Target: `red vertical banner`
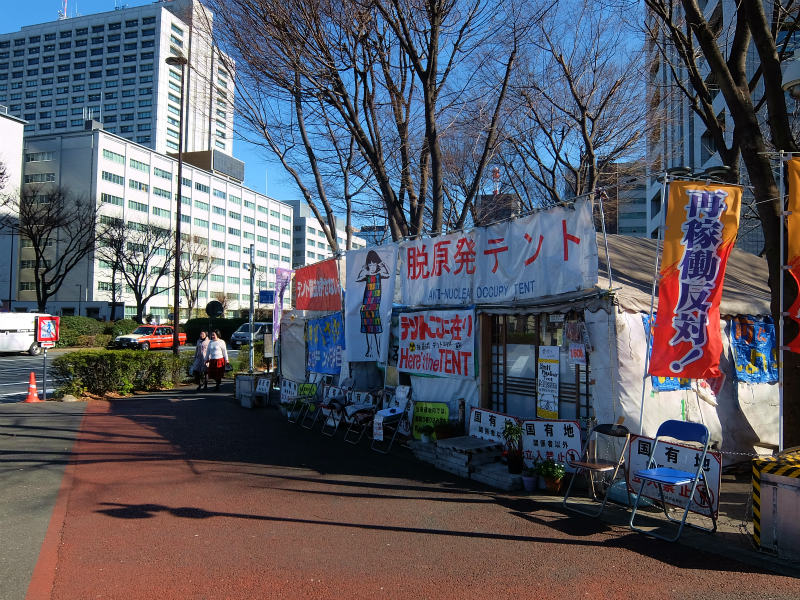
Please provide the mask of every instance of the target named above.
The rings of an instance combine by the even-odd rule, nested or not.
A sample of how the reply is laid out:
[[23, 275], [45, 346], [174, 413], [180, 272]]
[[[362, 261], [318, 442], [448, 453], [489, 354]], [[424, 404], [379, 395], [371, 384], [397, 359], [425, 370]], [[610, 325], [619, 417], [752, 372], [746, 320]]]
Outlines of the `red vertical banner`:
[[741, 202], [741, 187], [725, 185], [702, 185], [694, 182], [677, 181], [670, 183], [664, 243], [660, 273], [658, 306], [649, 373], [655, 376], [697, 378], [711, 378], [720, 376], [719, 363], [722, 347], [720, 327], [719, 306], [727, 260], [736, 240]]
[[797, 284], [798, 292], [792, 304], [786, 311], [793, 324], [790, 324], [788, 331], [784, 327], [784, 346], [790, 351], [800, 354], [800, 158], [795, 158], [788, 161], [788, 192], [787, 241], [787, 264], [789, 268], [789, 272]]

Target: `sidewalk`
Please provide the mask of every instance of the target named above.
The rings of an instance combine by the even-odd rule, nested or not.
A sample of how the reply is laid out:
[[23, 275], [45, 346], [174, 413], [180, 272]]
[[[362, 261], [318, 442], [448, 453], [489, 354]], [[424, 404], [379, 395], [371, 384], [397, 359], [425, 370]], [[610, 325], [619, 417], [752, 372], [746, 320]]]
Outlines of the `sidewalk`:
[[[528, 597], [661, 598], [800, 597], [800, 580], [774, 575], [775, 562], [723, 537], [687, 532], [678, 546], [629, 532], [626, 511], [612, 508], [602, 522], [562, 512], [559, 498], [499, 492], [434, 469], [398, 446], [389, 457], [288, 424], [275, 409], [245, 410], [234, 403], [230, 381], [220, 393], [197, 393], [191, 388], [87, 405], [56, 502], [46, 511], [45, 499], [56, 494], [54, 480], [36, 481], [38, 474], [65, 456], [18, 449], [28, 466], [14, 483], [32, 491], [26, 498], [16, 499], [6, 485], [0, 488], [0, 506], [24, 501], [17, 514], [36, 507], [36, 530], [13, 529], [3, 542], [6, 559], [19, 546], [42, 547], [37, 560], [5, 573], [0, 599], [151, 598], [515, 598]], [[71, 405], [48, 403], [0, 411], [4, 478], [14, 471], [7, 452], [14, 447], [13, 436], [31, 432], [31, 419], [61, 419], [62, 425], [36, 430], [34, 439], [61, 438], [60, 447], [68, 446], [69, 419], [76, 419]], [[6, 513], [1, 514], [0, 527], [7, 532]]]

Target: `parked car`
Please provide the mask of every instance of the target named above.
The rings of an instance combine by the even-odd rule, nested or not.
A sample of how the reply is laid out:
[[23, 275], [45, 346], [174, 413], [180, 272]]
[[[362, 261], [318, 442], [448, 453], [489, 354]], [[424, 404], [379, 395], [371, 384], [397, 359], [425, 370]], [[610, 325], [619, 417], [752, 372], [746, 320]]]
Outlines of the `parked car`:
[[0, 313], [0, 352], [26, 352], [31, 355], [38, 355], [42, 349], [35, 339], [36, 318], [40, 316], [50, 316], [43, 313], [29, 313]]
[[[250, 328], [249, 323], [245, 323], [238, 328], [232, 335], [230, 345], [233, 348], [237, 348], [245, 344], [249, 344], [250, 338]], [[266, 333], [272, 334], [272, 324], [265, 322], [254, 322], [254, 339], [261, 341]]]
[[[173, 348], [174, 344], [174, 332], [173, 327], [161, 325], [141, 325], [135, 329], [132, 333], [116, 337], [109, 345], [109, 348], [127, 349], [138, 349], [145, 350], [163, 348]], [[184, 345], [186, 342], [186, 333], [179, 332], [179, 345]]]

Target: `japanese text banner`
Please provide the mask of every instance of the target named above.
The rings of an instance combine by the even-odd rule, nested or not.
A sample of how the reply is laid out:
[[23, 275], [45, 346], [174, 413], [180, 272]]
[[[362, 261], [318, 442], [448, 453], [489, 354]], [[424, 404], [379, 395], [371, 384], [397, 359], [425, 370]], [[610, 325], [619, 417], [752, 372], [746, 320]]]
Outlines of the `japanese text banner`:
[[529, 300], [589, 288], [597, 284], [597, 248], [590, 200], [582, 200], [569, 207], [557, 207], [522, 218], [462, 233], [405, 242], [400, 248], [403, 303], [411, 306], [436, 305], [494, 304], [518, 300]]
[[309, 320], [306, 327], [306, 339], [308, 351], [307, 365], [310, 372], [324, 374], [339, 374], [341, 370], [342, 356], [345, 346], [344, 325], [341, 311], [321, 318]]
[[788, 208], [789, 214], [787, 218], [787, 264], [789, 268], [789, 272], [796, 282], [798, 292], [794, 301], [787, 311], [789, 319], [784, 328], [784, 346], [790, 351], [800, 354], [800, 157], [788, 161]]
[[337, 260], [331, 259], [297, 269], [295, 273], [295, 286], [296, 292], [295, 296], [296, 308], [302, 310], [337, 311], [342, 310], [341, 293]]
[[389, 244], [356, 251], [349, 251], [346, 256], [346, 270], [345, 323], [348, 342], [345, 353], [348, 361], [373, 361], [386, 362], [388, 350], [393, 300], [394, 295], [398, 247], [394, 244]]
[[400, 335], [397, 367], [399, 371], [430, 375], [472, 378], [476, 376], [474, 347], [475, 325], [474, 309], [449, 309], [401, 313], [399, 325]]
[[280, 321], [282, 317], [284, 294], [291, 280], [293, 271], [289, 269], [280, 268], [276, 268], [275, 279], [275, 292], [273, 310], [273, 344], [279, 339], [280, 329]]
[[664, 245], [660, 274], [658, 306], [649, 370], [650, 375], [695, 378], [711, 378], [720, 376], [719, 361], [722, 350], [719, 308], [727, 260], [735, 242], [738, 228], [742, 188], [735, 186], [714, 185], [707, 186], [685, 181], [670, 182]]

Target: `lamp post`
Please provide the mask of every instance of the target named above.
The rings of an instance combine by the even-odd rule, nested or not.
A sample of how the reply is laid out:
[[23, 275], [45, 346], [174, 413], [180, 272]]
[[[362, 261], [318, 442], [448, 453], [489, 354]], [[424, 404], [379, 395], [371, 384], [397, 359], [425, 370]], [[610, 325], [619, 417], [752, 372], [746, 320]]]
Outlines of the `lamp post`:
[[78, 316], [81, 316], [81, 306], [83, 295], [82, 293], [83, 289], [82, 284], [76, 284], [77, 287], [79, 287], [78, 311]]
[[170, 66], [180, 66], [181, 74], [179, 121], [177, 191], [176, 198], [177, 202], [176, 213], [175, 242], [174, 283], [173, 330], [173, 353], [176, 357], [180, 350], [179, 343], [180, 279], [181, 237], [182, 187], [182, 166], [183, 136], [184, 90], [185, 70], [188, 60], [182, 55], [170, 56], [165, 59], [166, 64]]

